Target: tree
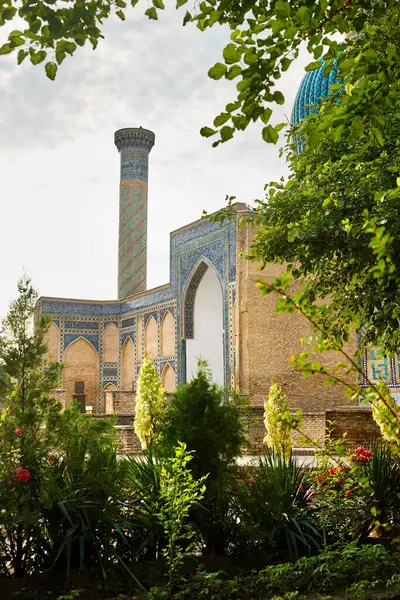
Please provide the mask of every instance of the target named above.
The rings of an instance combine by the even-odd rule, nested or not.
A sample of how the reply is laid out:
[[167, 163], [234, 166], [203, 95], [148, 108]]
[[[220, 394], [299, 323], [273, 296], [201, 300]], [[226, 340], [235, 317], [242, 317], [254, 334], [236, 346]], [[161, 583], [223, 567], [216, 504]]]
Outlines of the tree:
[[203, 361], [199, 361], [197, 375], [187, 384], [179, 387], [173, 395], [161, 428], [161, 448], [169, 456], [173, 455], [177, 442], [184, 442], [189, 452], [193, 452], [193, 459], [189, 464], [195, 481], [207, 476], [203, 507], [193, 512], [195, 521], [210, 552], [222, 553], [227, 541], [229, 510], [227, 492], [234, 486], [236, 461], [246, 440], [244, 414], [245, 403], [240, 397], [230, 394], [222, 387], [212, 382], [210, 373]]
[[141, 443], [143, 449], [148, 448], [156, 440], [159, 435], [160, 426], [164, 418], [167, 404], [164, 390], [160, 381], [154, 364], [146, 352], [138, 375], [134, 425], [135, 431]]
[[288, 423], [290, 414], [286, 396], [282, 389], [273, 379], [270, 387], [268, 396], [265, 400], [264, 405], [264, 420], [267, 433], [264, 439], [264, 441], [275, 454], [282, 454], [289, 458], [291, 453], [291, 449], [293, 445], [293, 441], [291, 435], [291, 428]]
[[[400, 9], [397, 0], [379, 0], [372, 2], [361, 0], [290, 0], [247, 0], [240, 2], [221, 0], [205, 0], [185, 13], [183, 25], [192, 20], [201, 31], [222, 23], [231, 29], [231, 40], [223, 51], [223, 62], [218, 62], [209, 70], [209, 76], [215, 80], [239, 78], [236, 97], [214, 121], [214, 127], [203, 127], [202, 134], [207, 137], [219, 133], [219, 139], [215, 144], [231, 139], [236, 131], [244, 130], [250, 122], [260, 120], [263, 125], [262, 134], [264, 141], [276, 143], [283, 124], [271, 125], [272, 106], [285, 103], [283, 94], [277, 87], [277, 82], [298, 57], [300, 47], [306, 45], [314, 60], [308, 65], [307, 70], [318, 68], [321, 56], [328, 71], [337, 65], [339, 79], [349, 78], [359, 82], [358, 91], [345, 106], [340, 103], [338, 118], [331, 126], [342, 136], [344, 122], [353, 119], [369, 105], [387, 101], [387, 93], [398, 89], [400, 62], [398, 56]], [[19, 64], [28, 56], [34, 65], [51, 58], [46, 64], [46, 74], [54, 80], [59, 64], [87, 41], [95, 48], [102, 35], [102, 22], [115, 14], [124, 21], [127, 4], [124, 0], [37, 0], [4, 0], [0, 9], [0, 26], [22, 17], [27, 29], [12, 31], [0, 50], [1, 55], [17, 51]], [[165, 9], [163, 0], [152, 0], [153, 5], [144, 12], [151, 19], [158, 19], [158, 10]], [[177, 9], [186, 4], [188, 0], [177, 0]], [[343, 41], [343, 36], [350, 33], [357, 34]], [[138, 0], [132, 0], [131, 4], [135, 6]], [[379, 132], [379, 122], [374, 125]]]

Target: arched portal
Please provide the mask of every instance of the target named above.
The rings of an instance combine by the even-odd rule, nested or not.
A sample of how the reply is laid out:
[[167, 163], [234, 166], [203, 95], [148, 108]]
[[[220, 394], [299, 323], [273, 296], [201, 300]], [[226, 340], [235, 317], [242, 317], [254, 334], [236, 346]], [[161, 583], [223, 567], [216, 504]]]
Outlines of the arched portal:
[[133, 386], [134, 368], [134, 345], [130, 337], [127, 337], [124, 344], [122, 349], [121, 360], [121, 391], [132, 391]]
[[64, 358], [63, 381], [63, 386], [66, 392], [66, 397], [68, 401], [72, 400], [74, 396], [81, 402], [83, 408], [92, 407], [93, 412], [97, 411], [98, 386], [99, 370], [99, 362], [97, 352], [90, 342], [81, 337], [72, 342], [65, 351]]
[[197, 370], [197, 362], [200, 357], [206, 359], [212, 371], [213, 380], [220, 384], [224, 384], [223, 313], [223, 298], [221, 284], [215, 270], [204, 262], [201, 262], [192, 277], [187, 288], [184, 300], [184, 336], [186, 340], [186, 372], [188, 381], [194, 376]]

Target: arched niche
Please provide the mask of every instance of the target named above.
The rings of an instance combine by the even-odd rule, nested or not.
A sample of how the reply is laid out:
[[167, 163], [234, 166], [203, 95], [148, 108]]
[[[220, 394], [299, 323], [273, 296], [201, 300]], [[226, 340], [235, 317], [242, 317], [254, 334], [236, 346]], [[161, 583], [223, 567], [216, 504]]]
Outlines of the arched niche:
[[98, 355], [94, 347], [85, 339], [81, 337], [72, 342], [67, 348], [64, 354], [63, 385], [68, 400], [72, 400], [76, 390], [75, 383], [79, 382], [79, 391], [81, 394], [82, 387], [86, 407], [91, 406], [95, 413], [97, 409], [99, 369], [99, 362]]
[[103, 335], [103, 362], [118, 362], [119, 354], [119, 333], [117, 327], [111, 323], [105, 329]]
[[223, 313], [223, 294], [220, 280], [214, 268], [202, 260], [192, 276], [186, 289], [184, 297], [184, 312], [183, 316], [184, 334], [186, 341], [186, 366], [187, 380], [191, 379], [197, 371], [197, 362], [200, 357], [206, 359], [211, 369], [214, 381], [220, 384], [224, 384], [224, 351], [223, 342], [224, 336]]
[[161, 382], [164, 389], [167, 393], [173, 393], [176, 389], [176, 382], [175, 373], [172, 367], [168, 363], [164, 368], [162, 372], [161, 378]]
[[60, 350], [60, 331], [58, 326], [52, 321], [49, 327], [45, 334], [44, 339], [44, 343], [47, 349], [46, 356], [47, 360], [59, 362]]
[[145, 348], [150, 358], [154, 358], [158, 356], [158, 331], [157, 322], [152, 315], [148, 320], [146, 324], [145, 331]]
[[161, 356], [173, 356], [175, 353], [175, 324], [174, 319], [170, 311], [167, 311], [164, 316], [162, 320], [161, 326], [160, 341], [160, 346]]
[[111, 391], [115, 391], [117, 390], [116, 386], [112, 383], [107, 383], [103, 388], [103, 392]]
[[121, 358], [121, 391], [132, 391], [133, 386], [134, 368], [134, 353], [135, 349], [131, 338], [127, 337], [125, 341], [122, 349]]

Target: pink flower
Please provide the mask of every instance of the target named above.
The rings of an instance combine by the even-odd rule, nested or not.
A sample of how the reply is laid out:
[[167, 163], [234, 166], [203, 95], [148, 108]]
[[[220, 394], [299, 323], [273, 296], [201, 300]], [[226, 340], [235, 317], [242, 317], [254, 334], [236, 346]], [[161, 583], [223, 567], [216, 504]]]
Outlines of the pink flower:
[[302, 485], [300, 485], [299, 490], [300, 492], [304, 492], [304, 486]]
[[14, 433], [19, 437], [21, 437], [22, 431], [23, 430], [19, 427], [18, 427], [14, 429]]
[[26, 482], [30, 480], [31, 476], [30, 471], [21, 467], [17, 469], [15, 475], [16, 479], [17, 479], [22, 482]]

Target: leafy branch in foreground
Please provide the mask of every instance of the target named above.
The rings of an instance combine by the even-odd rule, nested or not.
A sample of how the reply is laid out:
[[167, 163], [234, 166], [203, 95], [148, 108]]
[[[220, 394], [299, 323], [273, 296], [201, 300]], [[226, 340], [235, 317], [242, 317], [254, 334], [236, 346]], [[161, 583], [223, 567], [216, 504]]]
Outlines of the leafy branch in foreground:
[[[357, 378], [363, 382], [364, 374], [356, 360], [343, 346], [343, 342], [337, 339], [334, 332], [326, 327], [326, 312], [332, 309], [326, 305], [310, 304], [301, 291], [291, 295], [288, 290], [292, 279], [287, 273], [270, 283], [262, 279], [258, 280], [257, 285], [262, 295], [274, 293], [280, 296], [276, 306], [277, 312], [301, 313], [312, 327], [316, 335], [307, 339], [311, 351], [304, 351], [298, 357], [292, 356], [291, 361], [295, 369], [302, 372], [304, 376], [319, 375], [325, 377], [326, 384], [339, 384], [343, 386], [345, 393], [350, 400], [371, 404], [374, 417], [381, 430], [383, 437], [388, 440], [400, 445], [400, 413], [387, 387], [383, 382], [374, 383], [367, 379], [367, 386], [357, 384]], [[310, 353], [319, 353], [337, 351], [344, 359], [335, 364], [331, 369], [310, 357]], [[298, 431], [298, 425], [294, 423], [294, 429]]]

